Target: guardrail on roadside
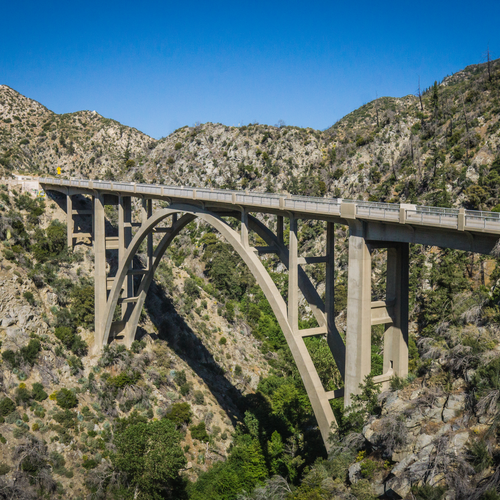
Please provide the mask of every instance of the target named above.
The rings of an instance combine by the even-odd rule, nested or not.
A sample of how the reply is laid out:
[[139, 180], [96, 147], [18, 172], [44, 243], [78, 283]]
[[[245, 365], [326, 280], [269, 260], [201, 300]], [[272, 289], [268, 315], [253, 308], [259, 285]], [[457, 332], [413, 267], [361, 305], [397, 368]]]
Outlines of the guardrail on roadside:
[[169, 186], [111, 181], [76, 179], [58, 179], [41, 177], [39, 183], [91, 189], [98, 189], [163, 197], [188, 199], [226, 203], [320, 214], [330, 214], [350, 218], [369, 219], [406, 224], [415, 224], [456, 229], [462, 231], [466, 229], [500, 233], [500, 213], [439, 207], [421, 206], [410, 204], [395, 204], [333, 198], [325, 198], [246, 191], [225, 190], [206, 188], [197, 188], [185, 186]]

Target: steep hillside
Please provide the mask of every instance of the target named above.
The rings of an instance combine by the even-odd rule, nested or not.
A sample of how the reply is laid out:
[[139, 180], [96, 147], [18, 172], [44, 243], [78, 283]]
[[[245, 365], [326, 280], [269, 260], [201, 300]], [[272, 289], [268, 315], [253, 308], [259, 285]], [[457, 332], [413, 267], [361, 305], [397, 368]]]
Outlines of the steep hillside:
[[[305, 391], [272, 310], [244, 264], [216, 233], [200, 221], [191, 223], [173, 243], [159, 268], [141, 318], [137, 341], [129, 352], [113, 343], [100, 358], [89, 355], [93, 340], [92, 249], [80, 243], [72, 253], [65, 250], [65, 219], [56, 196], [45, 204], [0, 188], [0, 336], [1, 344], [0, 429], [0, 498], [188, 498], [192, 500], [405, 498], [498, 499], [500, 461], [497, 426], [499, 420], [500, 272], [498, 256], [478, 256], [420, 246], [411, 246], [410, 307], [410, 377], [392, 382], [390, 390], [380, 395], [369, 379], [350, 411], [343, 411], [341, 398], [332, 404], [340, 427], [332, 430], [332, 454], [325, 453]], [[90, 111], [59, 115], [5, 86], [0, 86], [0, 172], [55, 173], [60, 166], [64, 176], [133, 180], [159, 183], [257, 190], [500, 210], [500, 60], [491, 64], [471, 66], [416, 96], [378, 99], [349, 114], [326, 131], [254, 124], [235, 128], [211, 123], [182, 128], [158, 141]], [[347, 228], [337, 224], [335, 294], [337, 328], [344, 335], [347, 273]], [[323, 385], [330, 391], [343, 385], [324, 337], [306, 340]], [[300, 221], [299, 242], [301, 255], [323, 255], [325, 245], [324, 222]], [[384, 251], [373, 251], [373, 299], [382, 298], [385, 290], [386, 264]], [[384, 345], [382, 327], [373, 327], [372, 375], [381, 374]], [[287, 271], [274, 255], [262, 259], [286, 299]], [[325, 291], [325, 270], [321, 263], [304, 268], [322, 295]], [[300, 300], [301, 327], [317, 326], [306, 303]], [[107, 206], [108, 224], [116, 224], [116, 209]], [[264, 216], [262, 220], [273, 229], [275, 218]], [[251, 245], [263, 244], [251, 233]]]

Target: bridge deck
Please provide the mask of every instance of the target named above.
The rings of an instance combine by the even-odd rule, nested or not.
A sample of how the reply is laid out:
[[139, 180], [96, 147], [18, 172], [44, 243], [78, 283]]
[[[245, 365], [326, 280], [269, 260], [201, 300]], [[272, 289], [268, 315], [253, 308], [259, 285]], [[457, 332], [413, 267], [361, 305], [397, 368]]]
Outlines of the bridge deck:
[[[227, 209], [235, 206], [248, 209], [248, 211], [285, 214], [290, 212], [301, 218], [321, 219], [344, 223], [354, 220], [394, 225], [401, 229], [405, 226], [404, 236], [397, 236], [387, 234], [387, 226], [383, 231], [377, 230], [378, 238], [385, 240], [401, 241], [401, 237], [406, 241], [417, 243], [432, 244], [432, 238], [436, 236], [435, 228], [448, 235], [446, 242], [441, 242], [442, 238], [437, 238], [435, 245], [480, 252], [488, 254], [500, 235], [500, 213], [448, 208], [432, 207], [407, 204], [393, 204], [331, 198], [323, 198], [240, 191], [188, 187], [182, 186], [167, 186], [121, 182], [75, 179], [40, 178], [39, 182], [48, 188], [64, 191], [69, 188], [73, 192], [90, 192], [95, 190], [108, 193], [162, 199], [174, 202], [202, 203], [213, 208]], [[421, 236], [424, 229], [430, 229], [430, 235]], [[458, 241], [450, 240], [454, 234]], [[474, 236], [479, 244], [474, 244]]]

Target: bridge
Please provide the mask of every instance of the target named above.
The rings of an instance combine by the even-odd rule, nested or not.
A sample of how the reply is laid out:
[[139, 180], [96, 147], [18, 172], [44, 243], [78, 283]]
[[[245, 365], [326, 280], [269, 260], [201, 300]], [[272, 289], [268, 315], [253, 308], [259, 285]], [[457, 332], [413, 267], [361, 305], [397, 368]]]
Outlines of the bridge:
[[[491, 252], [500, 237], [500, 213], [419, 206], [411, 204], [394, 204], [237, 191], [91, 180], [40, 178], [39, 182], [46, 191], [57, 191], [66, 195], [68, 246], [73, 248], [75, 237], [74, 215], [92, 216], [92, 237], [95, 256], [95, 345], [98, 350], [112, 339], [120, 337], [128, 347], [133, 342], [142, 308], [159, 262], [173, 239], [192, 220], [199, 218], [218, 230], [248, 266], [272, 307], [301, 375], [325, 444], [332, 424], [336, 421], [329, 401], [344, 395], [345, 406], [349, 405], [364, 379], [371, 372], [371, 326], [385, 324], [383, 366], [383, 374], [374, 378], [374, 382], [386, 385], [393, 376], [405, 377], [408, 373], [408, 308], [409, 244], [421, 244], [487, 254]], [[334, 223], [349, 226], [347, 325], [345, 345], [336, 328], [334, 318]], [[333, 391], [324, 390], [303, 338], [324, 334], [344, 382], [344, 389]], [[297, 235], [298, 220], [326, 220], [326, 248], [323, 256], [299, 256]], [[371, 249], [387, 249], [386, 300], [371, 302]], [[288, 269], [288, 301], [284, 300], [258, 256], [275, 253]], [[323, 262], [326, 266], [326, 291], [324, 302], [301, 266]], [[318, 328], [299, 329], [299, 290], [308, 303], [318, 323]], [[118, 207], [118, 237], [106, 235], [105, 204]], [[106, 250], [117, 250], [119, 266], [114, 278], [106, 274]], [[92, 211], [73, 210], [74, 195], [92, 196]], [[143, 242], [146, 242], [147, 263], [145, 268], [133, 268], [134, 258]], [[276, 234], [251, 213], [269, 214], [276, 217]], [[132, 198], [141, 199], [141, 221], [132, 221]], [[252, 247], [249, 243], [249, 231], [253, 231], [265, 241], [266, 247]], [[226, 216], [241, 221], [239, 233], [226, 222]], [[284, 244], [284, 217], [289, 219], [289, 245]], [[155, 249], [152, 238], [155, 233], [163, 235]], [[134, 276], [140, 276], [140, 283], [134, 287]], [[117, 306], [120, 320], [114, 321]]]

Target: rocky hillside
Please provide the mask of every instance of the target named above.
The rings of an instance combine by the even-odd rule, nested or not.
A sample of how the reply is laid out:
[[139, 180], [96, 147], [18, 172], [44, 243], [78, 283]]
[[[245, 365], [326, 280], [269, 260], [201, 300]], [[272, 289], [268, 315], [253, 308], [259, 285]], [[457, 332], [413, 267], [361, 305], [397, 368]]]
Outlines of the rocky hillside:
[[[101, 357], [91, 357], [93, 318], [93, 250], [82, 242], [70, 253], [65, 248], [65, 218], [56, 196], [45, 203], [0, 188], [0, 374], [0, 498], [188, 498], [192, 500], [380, 498], [435, 499], [497, 499], [500, 480], [497, 428], [499, 419], [500, 269], [497, 256], [479, 256], [412, 245], [410, 287], [410, 377], [392, 382], [391, 390], [380, 395], [369, 379], [351, 410], [343, 411], [341, 399], [333, 403], [339, 427], [332, 431], [332, 452], [326, 456], [305, 391], [272, 310], [243, 263], [217, 234], [200, 222], [192, 222], [174, 242], [160, 266], [141, 317], [137, 340], [129, 351], [114, 342]], [[59, 115], [5, 86], [0, 86], [0, 164], [3, 177], [15, 172], [54, 174], [59, 166], [63, 175], [282, 192], [500, 210], [500, 61], [469, 67], [416, 96], [377, 99], [348, 115], [326, 131], [254, 124], [237, 128], [211, 123], [182, 128], [158, 141], [90, 111]], [[336, 226], [336, 322], [341, 335], [345, 330], [347, 267], [347, 227]], [[324, 338], [311, 338], [306, 343], [327, 391], [343, 386]], [[302, 220], [298, 229], [301, 255], [320, 255], [325, 251], [324, 223]], [[386, 270], [385, 252], [373, 251], [373, 300], [384, 296]], [[286, 270], [274, 255], [262, 259], [285, 298], [287, 288]], [[372, 376], [382, 373], [383, 328], [373, 327]], [[324, 293], [325, 273], [323, 265], [309, 265], [305, 269], [320, 293]], [[300, 302], [301, 327], [317, 326], [306, 303]], [[108, 224], [116, 224], [116, 210], [106, 207]], [[275, 223], [272, 217], [262, 217], [271, 229]], [[263, 244], [252, 234], [252, 245]]]
[[[58, 166], [65, 175], [123, 179], [200, 186], [213, 186], [289, 192], [296, 194], [370, 198], [374, 200], [411, 200], [434, 204], [465, 204], [472, 208], [491, 208], [498, 203], [491, 166], [499, 146], [499, 93], [498, 84], [500, 61], [492, 61], [489, 72], [487, 64], [470, 66], [418, 95], [399, 98], [380, 98], [352, 112], [326, 131], [284, 126], [280, 128], [255, 124], [239, 127], [207, 123], [179, 129], [166, 138], [155, 140], [133, 129], [89, 111], [58, 115], [7, 87], [0, 85], [0, 161], [5, 173], [13, 170], [37, 173], [55, 173]], [[482, 189], [472, 187], [477, 182]]]

